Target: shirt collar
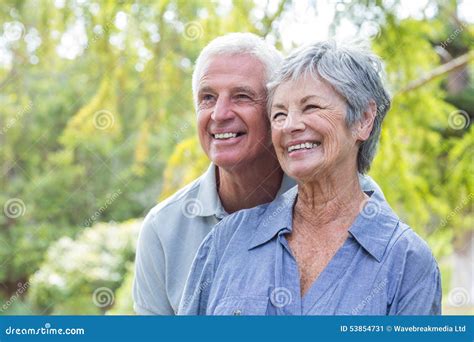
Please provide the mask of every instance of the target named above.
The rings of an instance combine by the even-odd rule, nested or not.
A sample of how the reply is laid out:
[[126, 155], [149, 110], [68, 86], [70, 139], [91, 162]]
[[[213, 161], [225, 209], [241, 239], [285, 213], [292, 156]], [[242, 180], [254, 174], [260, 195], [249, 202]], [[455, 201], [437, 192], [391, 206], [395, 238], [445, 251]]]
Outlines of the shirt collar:
[[216, 177], [216, 168], [215, 164], [211, 163], [207, 170], [201, 177], [200, 181], [199, 190], [196, 198], [202, 209], [199, 212], [198, 216], [206, 217], [207, 216], [212, 216], [214, 215], [219, 218], [222, 218], [227, 215], [218, 195]]
[[286, 230], [291, 231], [292, 227], [292, 211], [297, 195], [297, 186], [294, 187], [275, 199], [275, 200], [268, 205], [262, 216], [262, 219], [259, 223], [249, 246], [249, 250], [267, 242], [273, 238], [276, 234], [282, 230]]
[[[386, 249], [395, 229], [398, 225], [399, 219], [387, 203], [378, 196], [373, 196], [373, 192], [366, 192], [371, 196], [349, 230], [349, 232], [360, 245], [379, 262], [381, 261]], [[263, 244], [268, 242], [281, 231], [291, 232], [292, 228], [292, 222], [293, 208], [298, 191], [297, 185], [268, 205], [249, 245], [249, 250]]]
[[[211, 163], [206, 172], [201, 176], [199, 190], [196, 198], [202, 209], [199, 212], [198, 216], [203, 216], [203, 217], [216, 215], [218, 218], [222, 218], [228, 215], [223, 206], [219, 197], [217, 189], [216, 174], [217, 167], [215, 164]], [[283, 176], [280, 188], [276, 196], [278, 197], [296, 185], [296, 181], [285, 174]]]
[[371, 196], [364, 206], [362, 210], [351, 227], [349, 231], [356, 241], [370, 254], [379, 262], [381, 261], [384, 254], [393, 234], [399, 223], [399, 218], [392, 210], [386, 201], [384, 201], [376, 194]]
[[291, 178], [284, 173], [283, 174], [281, 185], [279, 190], [275, 198], [276, 198], [288, 191], [288, 190], [292, 188], [297, 184], [295, 180]]

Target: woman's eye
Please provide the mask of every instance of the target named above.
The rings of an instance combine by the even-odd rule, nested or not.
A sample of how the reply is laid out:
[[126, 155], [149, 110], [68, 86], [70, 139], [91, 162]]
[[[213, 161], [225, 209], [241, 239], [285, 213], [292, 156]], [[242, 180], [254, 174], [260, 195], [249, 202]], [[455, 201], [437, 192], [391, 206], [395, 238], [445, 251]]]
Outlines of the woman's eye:
[[320, 107], [316, 105], [310, 104], [308, 105], [306, 105], [303, 109], [304, 112], [312, 110], [319, 109]]
[[279, 112], [272, 115], [272, 120], [275, 121], [281, 121], [285, 120], [286, 116], [286, 114], [281, 112]]

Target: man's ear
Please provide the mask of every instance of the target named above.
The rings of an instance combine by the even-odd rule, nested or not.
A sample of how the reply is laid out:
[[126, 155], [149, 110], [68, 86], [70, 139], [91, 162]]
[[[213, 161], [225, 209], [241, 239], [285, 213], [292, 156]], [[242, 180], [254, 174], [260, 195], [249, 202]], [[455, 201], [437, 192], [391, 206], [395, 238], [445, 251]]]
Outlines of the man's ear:
[[356, 132], [355, 130], [357, 140], [364, 141], [368, 139], [372, 130], [375, 118], [377, 114], [377, 106], [374, 100], [370, 100], [370, 101], [366, 109], [362, 114], [361, 120], [356, 124]]

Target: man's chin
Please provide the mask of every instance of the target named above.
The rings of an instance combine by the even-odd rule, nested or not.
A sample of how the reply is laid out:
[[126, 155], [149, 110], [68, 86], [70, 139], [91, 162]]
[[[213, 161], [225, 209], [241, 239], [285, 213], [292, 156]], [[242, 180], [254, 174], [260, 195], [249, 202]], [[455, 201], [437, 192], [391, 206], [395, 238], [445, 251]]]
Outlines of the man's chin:
[[241, 155], [233, 154], [231, 155], [224, 155], [212, 156], [211, 158], [212, 162], [220, 168], [227, 170], [231, 170], [241, 166], [245, 164], [246, 160], [245, 155]]

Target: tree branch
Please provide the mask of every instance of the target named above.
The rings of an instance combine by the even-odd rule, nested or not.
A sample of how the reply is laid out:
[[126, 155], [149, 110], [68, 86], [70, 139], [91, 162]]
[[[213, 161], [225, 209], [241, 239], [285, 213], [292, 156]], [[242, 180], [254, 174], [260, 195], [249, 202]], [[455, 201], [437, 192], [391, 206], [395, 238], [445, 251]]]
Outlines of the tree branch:
[[462, 67], [474, 60], [474, 51], [471, 51], [454, 59], [434, 69], [425, 75], [418, 79], [410, 82], [403, 88], [395, 94], [398, 95], [411, 91], [420, 87], [426, 84], [439, 77]]

